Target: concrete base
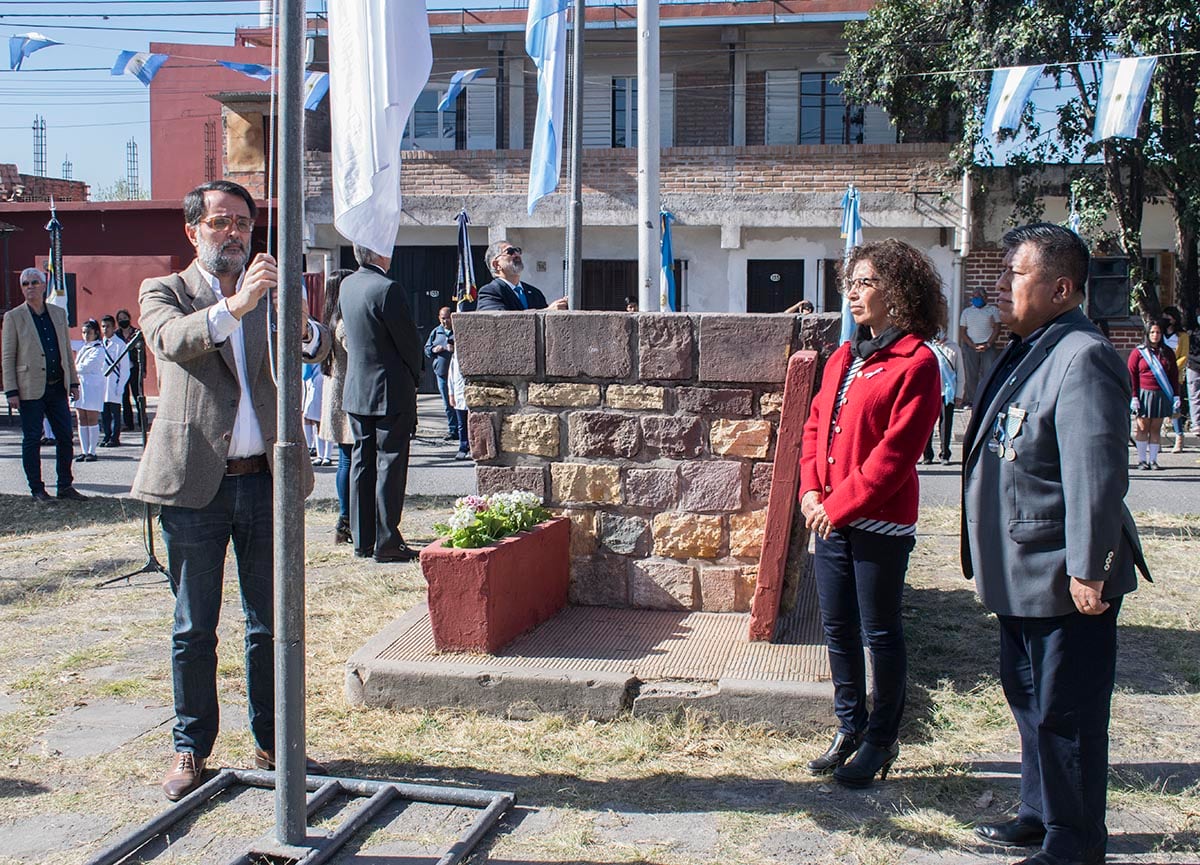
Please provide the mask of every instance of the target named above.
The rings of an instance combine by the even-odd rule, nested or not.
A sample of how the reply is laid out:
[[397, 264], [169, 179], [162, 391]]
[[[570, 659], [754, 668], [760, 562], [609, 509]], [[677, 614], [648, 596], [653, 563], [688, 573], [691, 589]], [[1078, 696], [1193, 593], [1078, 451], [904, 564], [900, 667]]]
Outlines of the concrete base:
[[459, 707], [520, 719], [544, 711], [608, 721], [625, 713], [646, 716], [671, 715], [687, 708], [720, 719], [782, 727], [827, 727], [832, 721], [832, 692], [824, 646], [813, 638], [812, 611], [797, 611], [780, 631], [784, 640], [802, 636], [805, 642], [747, 642], [748, 614], [695, 613], [571, 606], [494, 655], [437, 653], [426, 607], [421, 605], [397, 619], [360, 649], [347, 663], [346, 693], [350, 703], [393, 708]]

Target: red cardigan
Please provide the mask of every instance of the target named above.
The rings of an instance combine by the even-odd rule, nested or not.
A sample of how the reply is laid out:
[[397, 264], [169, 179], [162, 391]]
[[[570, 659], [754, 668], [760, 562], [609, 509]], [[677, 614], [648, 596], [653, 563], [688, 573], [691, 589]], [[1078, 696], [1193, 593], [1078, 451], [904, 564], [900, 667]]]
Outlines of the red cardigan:
[[[1162, 391], [1150, 368], [1138, 348], [1134, 348], [1131, 352], [1128, 359], [1128, 367], [1133, 395], [1137, 396], [1140, 390], [1149, 390]], [[1175, 397], [1180, 394], [1177, 362], [1173, 353], [1168, 347], [1164, 346], [1157, 350], [1150, 349], [1152, 354], [1156, 354], [1173, 389]]]
[[800, 495], [816, 490], [834, 527], [840, 528], [861, 517], [915, 525], [919, 507], [919, 485], [916, 467], [942, 408], [939, 366], [930, 349], [917, 337], [906, 334], [894, 343], [871, 354], [850, 386], [831, 438], [830, 420], [841, 381], [852, 360], [848, 342], [835, 351], [825, 366], [820, 388], [814, 398], [803, 433]]

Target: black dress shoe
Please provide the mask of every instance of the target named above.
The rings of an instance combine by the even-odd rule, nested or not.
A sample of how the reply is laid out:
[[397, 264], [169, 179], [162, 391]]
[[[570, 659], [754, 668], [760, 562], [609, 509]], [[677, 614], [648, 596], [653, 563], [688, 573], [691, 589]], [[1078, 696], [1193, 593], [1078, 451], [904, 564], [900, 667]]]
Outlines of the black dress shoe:
[[74, 457], [74, 462], [81, 463], [86, 461], [87, 454], [81, 453]]
[[43, 489], [31, 493], [32, 500], [39, 502], [51, 502], [55, 500]]
[[98, 456], [95, 454], [87, 454], [85, 462], [93, 462], [98, 461]]
[[88, 498], [80, 493], [74, 487], [68, 487], [57, 492], [57, 499], [76, 501], [82, 502], [88, 500]]
[[383, 554], [376, 553], [373, 557], [376, 562], [381, 563], [400, 563], [413, 561], [419, 559], [419, 552], [410, 547], [404, 545], [401, 547]]
[[1023, 821], [1015, 818], [1004, 822], [991, 824], [986, 823], [977, 825], [974, 830], [977, 837], [992, 844], [1005, 847], [1025, 847], [1040, 846], [1047, 832], [1042, 824]]
[[864, 740], [852, 759], [833, 771], [834, 779], [847, 787], [862, 788], [872, 785], [877, 772], [881, 780], [885, 780], [899, 753], [898, 743], [894, 743], [886, 748], [882, 748]]
[[817, 775], [829, 774], [844, 763], [859, 747], [862, 741], [862, 734], [848, 734], [840, 730], [835, 735], [832, 742], [826, 752], [819, 757], [809, 762], [806, 766], [812, 774]]

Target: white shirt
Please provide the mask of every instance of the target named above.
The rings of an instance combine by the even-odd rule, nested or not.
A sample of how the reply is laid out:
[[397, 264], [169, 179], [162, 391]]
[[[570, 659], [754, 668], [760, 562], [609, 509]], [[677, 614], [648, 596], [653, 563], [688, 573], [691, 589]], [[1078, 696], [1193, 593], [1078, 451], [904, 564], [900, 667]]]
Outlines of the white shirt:
[[998, 308], [992, 304], [979, 308], [970, 304], [962, 310], [960, 317], [960, 326], [964, 328], [971, 341], [976, 344], [985, 343], [991, 338], [994, 323], [1000, 322]]
[[[220, 299], [218, 303], [208, 308], [207, 318], [210, 337], [215, 345], [229, 340], [234, 354], [236, 372], [239, 388], [239, 399], [227, 457], [233, 459], [265, 454], [265, 446], [260, 425], [253, 407], [246, 367], [244, 333], [241, 320], [229, 313], [227, 299], [223, 297], [219, 281], [216, 277], [197, 265], [199, 271], [208, 281], [213, 291]], [[244, 271], [238, 277], [235, 293], [242, 291]]]
[[106, 361], [106, 367], [121, 356], [120, 362], [106, 378], [105, 385], [105, 396], [104, 401], [108, 403], [120, 403], [125, 385], [130, 375], [130, 361], [127, 353], [122, 356], [126, 349], [126, 342], [115, 334], [111, 337], [102, 340]]

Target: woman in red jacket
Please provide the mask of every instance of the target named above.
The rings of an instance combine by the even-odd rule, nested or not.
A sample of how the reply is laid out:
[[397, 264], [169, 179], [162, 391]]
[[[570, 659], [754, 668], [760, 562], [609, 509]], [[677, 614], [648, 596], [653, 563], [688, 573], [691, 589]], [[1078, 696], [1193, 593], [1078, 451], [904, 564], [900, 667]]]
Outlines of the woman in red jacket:
[[1163, 324], [1156, 322], [1147, 329], [1145, 341], [1131, 352], [1128, 361], [1133, 396], [1130, 407], [1131, 413], [1136, 417], [1134, 436], [1138, 457], [1138, 470], [1159, 470], [1157, 460], [1160, 450], [1162, 420], [1179, 412], [1180, 406], [1178, 369], [1174, 352], [1163, 342]]
[[[800, 503], [808, 528], [817, 536], [814, 570], [835, 691], [835, 713], [840, 724], [828, 751], [808, 765], [813, 774], [833, 773], [836, 780], [854, 788], [870, 785], [878, 772], [883, 780], [898, 754], [897, 738], [906, 694], [906, 655], [901, 618], [901, 601], [909, 554], [914, 547], [919, 494], [916, 466], [942, 407], [939, 366], [925, 340], [931, 339], [947, 319], [941, 280], [928, 257], [904, 242], [890, 239], [854, 248], [842, 283], [858, 332], [835, 351], [827, 363], [803, 433]], [[873, 661], [873, 708], [868, 715], [863, 649], [863, 633]]]

